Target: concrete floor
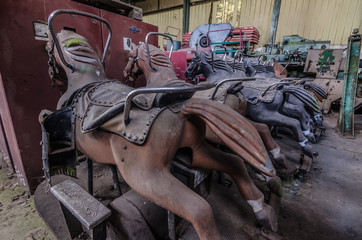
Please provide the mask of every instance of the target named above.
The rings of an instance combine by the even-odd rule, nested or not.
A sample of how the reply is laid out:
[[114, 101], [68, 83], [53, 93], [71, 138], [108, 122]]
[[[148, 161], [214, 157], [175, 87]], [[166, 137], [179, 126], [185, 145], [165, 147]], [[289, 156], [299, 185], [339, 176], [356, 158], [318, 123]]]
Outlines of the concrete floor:
[[[279, 234], [291, 240], [330, 239], [361, 239], [362, 233], [362, 135], [362, 115], [356, 116], [356, 139], [342, 138], [336, 130], [337, 115], [327, 115], [324, 122], [326, 130], [319, 143], [314, 145], [315, 149], [319, 152], [319, 156], [315, 159], [310, 173], [302, 179], [291, 179], [283, 181], [284, 193], [279, 218]], [[254, 225], [254, 217], [250, 208], [241, 197], [234, 183], [229, 190], [215, 182], [208, 200], [213, 207], [218, 225], [225, 239], [250, 239], [243, 230], [242, 224]], [[100, 172], [96, 172], [103, 167], [96, 165], [95, 170], [95, 193], [105, 199], [105, 189], [110, 189], [111, 181], [108, 168]], [[277, 140], [284, 144], [292, 144], [289, 138], [284, 137]], [[180, 239], [197, 239], [191, 228], [188, 235], [193, 237]], [[50, 210], [55, 211], [54, 205], [50, 204]], [[2, 215], [8, 209], [3, 209]], [[48, 198], [48, 204], [51, 197]]]
[[314, 145], [319, 154], [312, 166], [311, 172], [301, 183], [298, 179], [284, 182], [285, 195], [282, 201], [279, 222], [279, 232], [290, 239], [306, 240], [313, 239], [362, 239], [362, 130], [362, 115], [357, 115], [355, 119], [356, 127], [355, 129], [356, 135], [355, 139], [342, 138], [336, 129], [338, 114], [326, 116], [324, 124], [327, 128], [319, 143]]

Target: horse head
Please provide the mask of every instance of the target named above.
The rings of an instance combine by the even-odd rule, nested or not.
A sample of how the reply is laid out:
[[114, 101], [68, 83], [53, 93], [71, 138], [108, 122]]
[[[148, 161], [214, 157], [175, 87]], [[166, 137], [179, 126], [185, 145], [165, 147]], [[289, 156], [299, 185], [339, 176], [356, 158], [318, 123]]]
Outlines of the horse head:
[[201, 59], [199, 55], [196, 51], [192, 51], [192, 52], [194, 55], [194, 57], [192, 59], [185, 72], [185, 76], [188, 80], [193, 81], [193, 80], [197, 75], [202, 73], [201, 64]]
[[205, 76], [207, 81], [213, 82], [217, 82], [218, 81], [226, 78], [229, 77], [232, 72], [232, 70], [226, 63], [223, 58], [220, 57], [216, 55], [213, 56], [212, 53], [202, 52], [200, 52], [199, 55], [195, 55], [194, 60], [193, 58], [193, 63], [190, 64], [186, 71], [188, 73], [187, 77], [190, 79], [194, 78], [197, 74], [203, 73]]
[[[49, 33], [49, 41], [47, 45], [47, 49], [49, 57], [49, 73], [54, 85], [60, 89], [63, 95], [57, 106], [67, 98], [65, 97], [70, 97], [71, 93], [84, 86], [90, 83], [105, 80], [106, 76], [104, 68], [98, 55], [86, 38], [72, 31], [62, 30], [56, 35], [56, 39], [53, 39]], [[57, 48], [55, 47], [55, 40], [59, 44], [61, 53], [59, 53]], [[65, 61], [62, 61], [60, 54], [62, 54]]]
[[[131, 42], [131, 49], [129, 53], [129, 60], [124, 70], [124, 74], [125, 78], [129, 81], [135, 81], [139, 75], [144, 74], [147, 80], [147, 86], [150, 86], [152, 78], [149, 76], [155, 75], [159, 76], [161, 74], [163, 78], [159, 80], [164, 82], [169, 79], [177, 79], [173, 65], [171, 61], [165, 53], [160, 49], [150, 44], [148, 46], [150, 55], [150, 59], [148, 59], [146, 45], [142, 41], [138, 46]], [[158, 84], [159, 87], [165, 84]]]

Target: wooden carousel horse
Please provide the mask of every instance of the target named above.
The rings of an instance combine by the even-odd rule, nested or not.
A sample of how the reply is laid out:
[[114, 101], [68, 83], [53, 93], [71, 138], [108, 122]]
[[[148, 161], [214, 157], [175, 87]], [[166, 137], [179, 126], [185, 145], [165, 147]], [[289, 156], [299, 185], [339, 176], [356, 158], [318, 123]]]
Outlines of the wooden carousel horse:
[[[52, 30], [51, 20], [49, 20], [50, 35], [48, 46], [50, 73], [55, 85], [65, 91], [58, 103], [58, 108], [70, 107], [75, 120], [74, 127], [75, 146], [77, 150], [99, 163], [116, 165], [128, 185], [143, 197], [165, 208], [192, 223], [200, 239], [221, 239], [210, 205], [201, 197], [184, 185], [170, 174], [170, 165], [178, 149], [187, 148], [192, 151], [191, 167], [209, 168], [228, 173], [234, 180], [244, 198], [252, 208], [259, 223], [274, 231], [278, 230], [274, 209], [264, 202], [264, 196], [251, 180], [246, 170], [243, 159], [266, 176], [274, 177], [273, 167], [267, 165], [270, 160], [257, 133], [249, 122], [230, 108], [222, 104], [203, 99], [191, 98], [191, 93], [212, 87], [208, 85], [193, 86], [177, 81], [166, 82], [146, 75], [150, 88], [133, 89], [119, 82], [107, 79], [102, 63], [110, 40], [107, 42], [102, 60], [98, 56], [86, 38], [71, 31], [63, 30], [56, 35]], [[205, 140], [205, 129], [207, 125], [223, 143], [236, 154], [228, 154], [209, 145]], [[166, 67], [162, 74], [157, 78], [167, 76], [169, 72]], [[158, 67], [162, 69], [167, 62], [158, 61]], [[134, 57], [141, 59], [146, 57], [141, 55]], [[80, 14], [73, 10], [71, 14]], [[49, 19], [57, 14], [53, 13]], [[102, 19], [92, 15], [93, 18]], [[155, 88], [151, 86], [164, 86]], [[140, 60], [135, 66], [140, 65]]]

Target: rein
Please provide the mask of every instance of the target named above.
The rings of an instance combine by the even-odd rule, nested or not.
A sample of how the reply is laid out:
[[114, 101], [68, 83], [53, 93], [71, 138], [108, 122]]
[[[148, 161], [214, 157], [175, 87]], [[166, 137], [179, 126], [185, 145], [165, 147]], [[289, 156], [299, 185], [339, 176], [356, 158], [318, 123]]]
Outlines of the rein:
[[54, 41], [52, 41], [51, 46], [51, 47], [48, 51], [49, 60], [48, 63], [49, 67], [50, 67], [48, 71], [51, 77], [52, 82], [52, 86], [55, 87], [55, 80], [58, 80], [65, 84], [67, 84], [68, 80], [63, 78], [59, 75], [59, 65], [56, 61], [54, 54]]

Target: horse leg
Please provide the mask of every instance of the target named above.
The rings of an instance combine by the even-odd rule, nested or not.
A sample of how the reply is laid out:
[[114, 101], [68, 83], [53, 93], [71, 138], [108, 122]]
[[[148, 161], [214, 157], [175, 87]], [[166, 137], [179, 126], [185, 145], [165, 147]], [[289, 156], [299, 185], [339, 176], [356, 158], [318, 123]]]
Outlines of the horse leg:
[[298, 119], [303, 130], [303, 134], [307, 137], [309, 141], [314, 142], [315, 142], [315, 138], [313, 133], [311, 133], [310, 128], [310, 127], [308, 124], [308, 120], [306, 117], [306, 112], [303, 106], [296, 105], [286, 102], [285, 101], [283, 105], [280, 109], [280, 112], [285, 115]]
[[286, 162], [285, 155], [281, 153], [280, 152], [281, 148], [280, 147], [274, 140], [270, 132], [270, 131], [269, 127], [265, 124], [261, 123], [259, 123], [249, 120], [249, 121], [255, 128], [258, 132], [265, 145], [266, 148], [272, 155], [277, 164], [283, 167], [286, 167]]
[[[264, 203], [264, 197], [261, 191], [258, 189], [249, 176], [243, 161], [241, 158], [236, 155], [226, 153], [208, 145], [208, 144], [204, 142], [193, 147], [193, 156], [192, 167], [210, 168], [219, 171], [228, 173], [233, 179], [237, 185], [243, 197], [252, 208], [258, 222], [260, 224], [274, 231], [277, 231], [277, 218], [274, 209], [270, 206]], [[278, 186], [274, 186], [274, 192], [276, 187], [279, 187], [279, 193], [281, 185]]]
[[258, 117], [253, 119], [259, 121], [273, 125], [279, 126], [286, 127], [291, 129], [295, 135], [299, 145], [302, 147], [302, 151], [308, 156], [312, 158], [313, 158], [313, 151], [312, 147], [308, 144], [307, 145], [308, 140], [304, 135], [301, 128], [300, 123], [298, 120], [283, 115], [278, 112], [262, 111], [261, 110], [261, 114], [256, 115], [254, 115]]
[[111, 141], [111, 147], [114, 158], [119, 169], [124, 179], [131, 188], [142, 196], [158, 205], [167, 209], [179, 216], [192, 223], [201, 240], [210, 239], [214, 239], [219, 240], [221, 237], [218, 231], [211, 207], [203, 198], [188, 188], [173, 176], [170, 174], [170, 164], [180, 143], [183, 129], [183, 122], [172, 116], [178, 116], [166, 110], [158, 117], [151, 129], [148, 138], [145, 144], [141, 146], [136, 145], [128, 142], [119, 136], [113, 135]]

